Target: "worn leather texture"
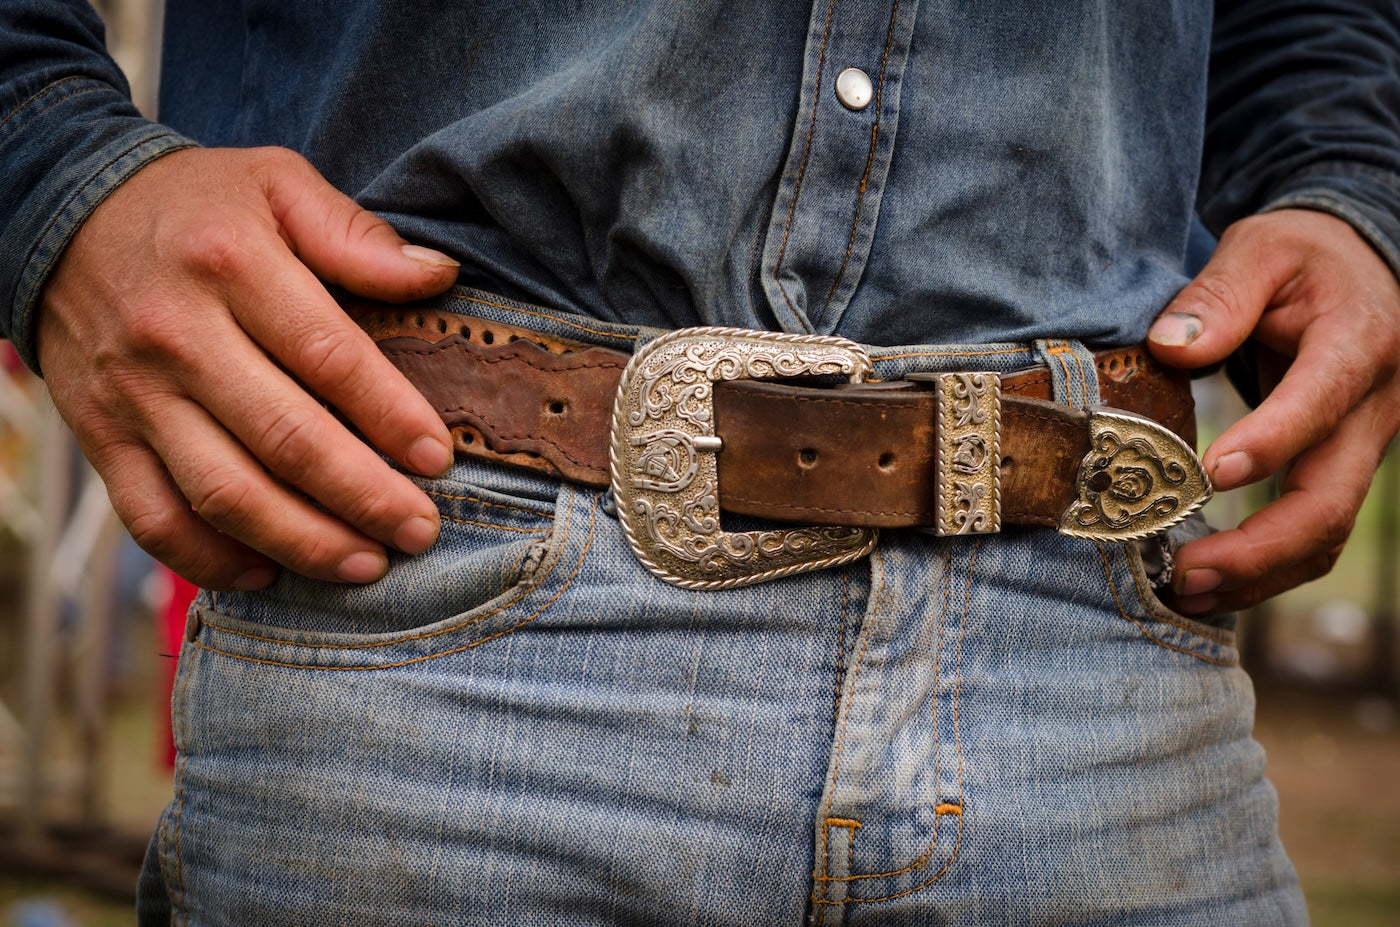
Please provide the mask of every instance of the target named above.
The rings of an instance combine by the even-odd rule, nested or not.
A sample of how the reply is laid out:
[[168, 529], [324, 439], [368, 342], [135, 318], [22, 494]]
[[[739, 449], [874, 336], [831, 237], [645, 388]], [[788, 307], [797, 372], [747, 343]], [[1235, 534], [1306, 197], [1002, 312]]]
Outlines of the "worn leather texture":
[[[718, 459], [721, 506], [726, 512], [787, 522], [890, 528], [936, 523], [936, 399], [930, 383], [911, 381], [814, 387], [771, 381], [726, 381], [714, 386], [715, 431], [725, 443]], [[617, 387], [630, 356], [624, 353], [441, 310], [363, 310], [352, 312], [390, 360], [422, 392], [452, 430], [459, 453], [534, 469], [593, 487], [608, 486], [611, 419]], [[1001, 414], [1001, 501], [1003, 522], [1054, 526], [1076, 495], [1076, 474], [1088, 450], [1087, 412], [1052, 402], [1049, 370], [1037, 367], [1003, 376]], [[1155, 365], [1141, 348], [1129, 347], [1096, 354], [1101, 396], [1106, 406], [1155, 419], [1195, 445], [1194, 413], [1187, 374]]]

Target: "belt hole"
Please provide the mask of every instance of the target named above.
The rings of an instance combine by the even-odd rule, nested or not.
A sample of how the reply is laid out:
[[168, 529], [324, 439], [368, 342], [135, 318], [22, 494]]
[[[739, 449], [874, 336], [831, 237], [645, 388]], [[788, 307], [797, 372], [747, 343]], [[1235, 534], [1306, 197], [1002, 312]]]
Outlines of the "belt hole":
[[446, 333], [447, 329], [447, 323], [445, 318], [438, 318], [436, 321], [436, 327], [439, 333]]
[[566, 407], [566, 402], [556, 399], [548, 402], [546, 406], [548, 413], [556, 416], [564, 414]]
[[489, 330], [483, 330], [481, 337], [484, 344], [489, 345], [493, 344], [495, 337], [493, 332]]
[[818, 454], [816, 450], [811, 448], [804, 448], [798, 452], [798, 464], [805, 469], [810, 469], [816, 465], [818, 458]]
[[892, 452], [887, 451], [880, 456], [878, 460], [878, 468], [887, 472], [894, 469], [896, 460], [896, 455]]
[[464, 324], [460, 324], [458, 327], [458, 334], [465, 339], [470, 340], [471, 336], [470, 328]]
[[425, 324], [425, 319], [423, 315], [416, 315], [413, 320], [414, 327], [419, 328], [423, 328]]

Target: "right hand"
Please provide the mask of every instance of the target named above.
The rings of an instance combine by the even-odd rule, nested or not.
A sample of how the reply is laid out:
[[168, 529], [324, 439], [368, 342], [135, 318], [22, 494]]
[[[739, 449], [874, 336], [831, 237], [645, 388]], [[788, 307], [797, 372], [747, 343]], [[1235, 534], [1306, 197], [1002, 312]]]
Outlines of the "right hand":
[[321, 280], [374, 300], [401, 302], [441, 293], [456, 280], [457, 264], [438, 252], [406, 244], [389, 225], [332, 187], [302, 157], [283, 149], [188, 149], [164, 156], [141, 169], [100, 204], [74, 237], [46, 285], [38, 313], [38, 353], [53, 401], [105, 483], [115, 510], [138, 544], [180, 574], [209, 589], [253, 589], [274, 581], [278, 564], [316, 579], [373, 582], [387, 570], [386, 544], [411, 554], [427, 549], [437, 538], [440, 520], [433, 501], [339, 422], [322, 403], [335, 407], [390, 459], [425, 476], [442, 473], [452, 464], [451, 438], [437, 414], [330, 297]]

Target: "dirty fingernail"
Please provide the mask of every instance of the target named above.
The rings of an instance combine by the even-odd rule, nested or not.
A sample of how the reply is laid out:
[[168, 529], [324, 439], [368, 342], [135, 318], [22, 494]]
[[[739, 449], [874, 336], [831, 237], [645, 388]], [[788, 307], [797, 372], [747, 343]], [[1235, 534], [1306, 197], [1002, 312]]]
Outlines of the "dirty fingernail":
[[1187, 596], [1194, 596], [1210, 592], [1220, 587], [1223, 581], [1222, 575], [1213, 569], [1205, 568], [1200, 568], [1187, 571], [1181, 583], [1179, 594]]
[[1148, 338], [1152, 342], [1166, 346], [1185, 346], [1197, 339], [1203, 330], [1203, 325], [1199, 317], [1186, 313], [1173, 311], [1164, 314], [1156, 320], [1149, 331]]
[[1248, 453], [1243, 451], [1235, 451], [1226, 454], [1217, 461], [1211, 473], [1212, 482], [1219, 488], [1228, 489], [1238, 486], [1244, 483], [1252, 476], [1254, 466], [1252, 459]]
[[337, 577], [344, 582], [361, 584], [375, 581], [382, 577], [387, 570], [387, 559], [383, 554], [367, 551], [362, 551], [349, 555], [337, 568]]
[[402, 253], [407, 257], [418, 262], [439, 267], [460, 267], [460, 263], [445, 254], [435, 250], [411, 244], [401, 246]]
[[427, 475], [439, 475], [449, 469], [453, 461], [453, 452], [450, 448], [437, 439], [429, 436], [422, 436], [410, 446], [406, 456], [406, 462], [417, 472]]
[[436, 540], [439, 533], [439, 521], [420, 515], [413, 515], [404, 521], [395, 533], [393, 539], [394, 546], [407, 554], [418, 554], [428, 549]]
[[274, 582], [277, 576], [276, 568], [268, 566], [258, 566], [243, 572], [233, 583], [234, 588], [239, 591], [251, 591], [264, 588]]

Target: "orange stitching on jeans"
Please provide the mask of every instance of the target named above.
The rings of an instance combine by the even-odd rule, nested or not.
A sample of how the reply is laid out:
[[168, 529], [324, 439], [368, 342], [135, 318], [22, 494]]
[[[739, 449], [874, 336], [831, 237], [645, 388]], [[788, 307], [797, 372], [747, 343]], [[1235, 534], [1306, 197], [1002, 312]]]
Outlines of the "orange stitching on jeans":
[[[977, 558], [982, 542], [979, 537], [971, 554], [967, 578], [967, 591], [956, 659], [957, 672], [953, 703], [955, 746], [958, 758], [958, 803], [941, 803], [935, 807], [934, 837], [927, 853], [919, 860], [920, 865], [931, 855], [937, 844], [938, 821], [945, 814], [955, 814], [958, 819], [958, 830], [953, 847], [948, 859], [940, 870], [924, 882], [900, 892], [878, 897], [848, 897], [844, 902], [879, 902], [906, 896], [924, 888], [941, 878], [949, 869], [958, 856], [963, 830], [963, 810], [964, 770], [960, 739], [959, 722], [961, 679], [961, 657], [972, 593], [972, 584]], [[890, 875], [910, 871], [912, 867]]]
[[586, 333], [603, 337], [613, 337], [628, 340], [637, 340], [638, 335], [621, 333], [589, 328], [542, 312], [528, 310], [521, 307], [492, 302], [484, 299], [462, 295], [450, 294], [450, 298], [519, 313], [559, 323]]
[[[367, 649], [389, 646], [411, 640], [424, 639], [448, 633], [489, 618], [515, 605], [542, 583], [559, 563], [557, 557], [540, 576], [538, 581], [523, 589], [519, 596], [485, 613], [451, 626], [433, 631], [393, 638], [380, 641], [350, 644], [338, 644], [326, 642], [309, 643], [270, 637], [239, 631], [212, 623], [206, 620], [205, 624], [213, 629], [235, 636], [267, 643], [317, 649], [338, 649], [342, 650]], [[566, 544], [572, 521], [570, 518], [566, 522], [559, 544], [561, 551]], [[568, 505], [571, 506], [575, 493], [572, 488]], [[595, 497], [595, 514], [598, 501]]]
[[829, 308], [848, 266], [858, 232], [863, 201], [865, 196], [877, 146], [881, 117], [883, 88], [899, 6], [899, 0], [895, 0], [892, 6], [890, 21], [887, 31], [887, 37], [876, 87], [874, 103], [875, 118], [871, 128], [870, 141], [863, 173], [858, 186], [857, 198], [847, 248], [822, 310]]
[[[1140, 604], [1156, 619], [1179, 628], [1184, 631], [1207, 639], [1226, 647], [1234, 647], [1234, 641], [1228, 631], [1213, 629], [1203, 626], [1195, 627], [1184, 624], [1152, 600], [1142, 585], [1143, 581], [1137, 564], [1130, 553], [1125, 550], [1125, 555], [1129, 557], [1129, 572], [1133, 580]], [[1123, 542], [1125, 546], [1136, 542]]]
[[[935, 669], [932, 687], [934, 695], [934, 707], [932, 713], [932, 724], [935, 756], [934, 779], [936, 784], [939, 778], [937, 687], [942, 661], [942, 640], [951, 588], [952, 547], [948, 546], [945, 554], [944, 567], [944, 587], [940, 609], [938, 639], [935, 648]], [[936, 846], [937, 838], [937, 818], [939, 805], [935, 810], [934, 835], [926, 851], [904, 868], [886, 872], [853, 874], [836, 879], [840, 881], [852, 881], [901, 875], [920, 867], [930, 858]], [[971, 564], [975, 565], [975, 548]], [[865, 899], [847, 898], [852, 901]]]
[[825, 49], [829, 36], [835, 1], [830, 0], [828, 7], [821, 44], [819, 48], [817, 67], [814, 84], [812, 112], [803, 152], [784, 228], [783, 238], [775, 261], [773, 278], [794, 320], [806, 330], [811, 329], [798, 313], [779, 278], [779, 272], [785, 253], [811, 150], [817, 117], [820, 107], [821, 81], [825, 60]]
[[516, 505], [494, 502], [470, 495], [458, 495], [427, 489], [423, 489], [427, 495], [455, 501], [464, 501], [495, 508], [499, 508], [524, 513], [542, 519], [551, 519], [553, 515]]
[[537, 535], [548, 534], [548, 528], [526, 528], [486, 522], [475, 521], [443, 514], [441, 517], [451, 522], [485, 528], [492, 528], [506, 531]]
[[[880, 574], [878, 586], [872, 581], [873, 593], [871, 597], [870, 616], [864, 623], [863, 629], [865, 638], [858, 656], [852, 668], [851, 686], [852, 694], [852, 704], [848, 704], [840, 725], [837, 737], [836, 750], [829, 787], [830, 791], [823, 813], [823, 819], [829, 819], [832, 805], [834, 801], [844, 747], [845, 735], [855, 695], [855, 689], [861, 667], [871, 639], [876, 631], [881, 597], [884, 590], [883, 557], [878, 547], [873, 553], [872, 563], [876, 564]], [[826, 827], [822, 827], [822, 855], [825, 860], [829, 850]], [[818, 882], [831, 880], [829, 876], [813, 877]]]
[[1190, 656], [1214, 665], [1230, 667], [1238, 665], [1238, 660], [1221, 660], [1166, 642], [1156, 637], [1140, 622], [1127, 613], [1113, 580], [1108, 556], [1101, 542], [1095, 541], [1102, 559], [1105, 576], [1111, 593], [1121, 617], [1136, 625], [1145, 637], [1154, 643], [1166, 649]]
[[1056, 358], [1064, 369], [1067, 378], [1071, 375], [1063, 356], [1069, 354], [1075, 361], [1082, 392], [1082, 396], [1087, 403], [1090, 393], [1083, 361], [1068, 342], [1048, 342], [1047, 347], [1047, 352]]
[[833, 817], [826, 820], [826, 826], [831, 827], [843, 827], [853, 829], [857, 829], [863, 826], [859, 820], [846, 818], [837, 818]]
[[532, 614], [511, 626], [462, 646], [431, 654], [423, 655], [391, 663], [367, 666], [328, 666], [301, 664], [257, 658], [231, 653], [203, 644], [194, 644], [202, 649], [234, 659], [261, 665], [318, 671], [364, 671], [396, 668], [467, 651], [487, 642], [512, 633], [536, 619], [555, 603], [571, 585], [579, 573], [593, 542], [597, 510], [596, 504], [590, 520], [589, 533], [575, 567], [556, 593]]

